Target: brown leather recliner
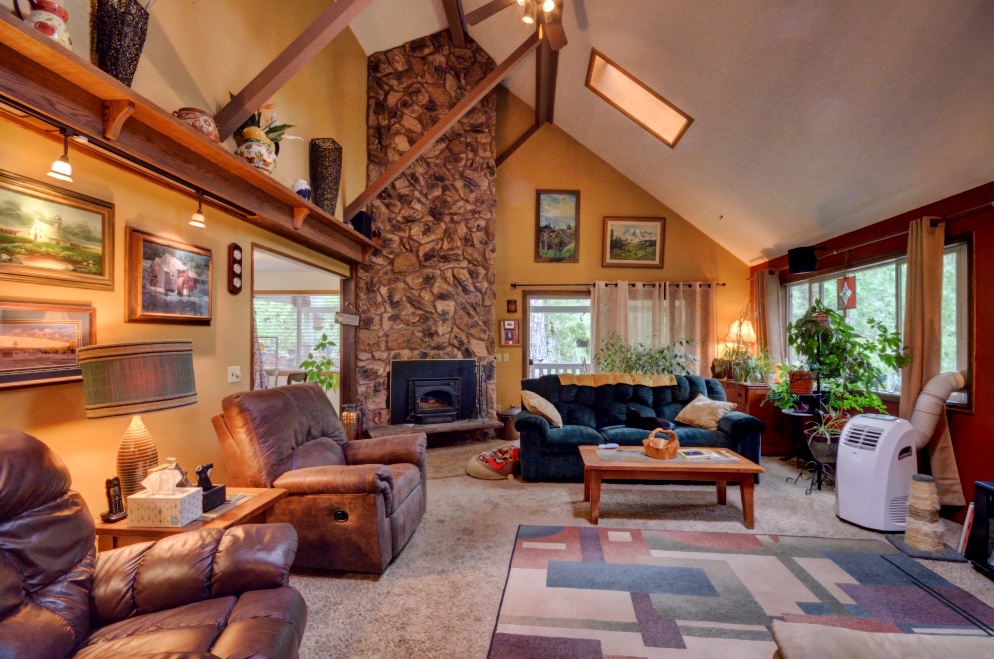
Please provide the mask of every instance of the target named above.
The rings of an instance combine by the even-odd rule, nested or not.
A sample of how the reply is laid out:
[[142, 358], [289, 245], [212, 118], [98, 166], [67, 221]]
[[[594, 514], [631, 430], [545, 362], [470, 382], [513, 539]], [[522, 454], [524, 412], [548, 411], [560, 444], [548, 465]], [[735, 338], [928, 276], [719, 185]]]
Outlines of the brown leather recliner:
[[426, 509], [426, 438], [423, 433], [349, 442], [333, 406], [318, 384], [307, 383], [231, 394], [222, 401], [223, 413], [212, 418], [233, 485], [240, 486], [285, 488], [290, 495], [276, 503], [267, 520], [293, 523], [300, 540], [295, 566], [381, 574], [414, 533]]
[[0, 659], [96, 659], [256, 657], [296, 657], [306, 622], [306, 606], [300, 594], [286, 583], [297, 545], [295, 530], [287, 524], [243, 525], [226, 530], [210, 529], [178, 534], [157, 542], [146, 542], [96, 554], [94, 544], [94, 523], [80, 495], [69, 488], [71, 480], [64, 463], [41, 441], [15, 430], [0, 428]]

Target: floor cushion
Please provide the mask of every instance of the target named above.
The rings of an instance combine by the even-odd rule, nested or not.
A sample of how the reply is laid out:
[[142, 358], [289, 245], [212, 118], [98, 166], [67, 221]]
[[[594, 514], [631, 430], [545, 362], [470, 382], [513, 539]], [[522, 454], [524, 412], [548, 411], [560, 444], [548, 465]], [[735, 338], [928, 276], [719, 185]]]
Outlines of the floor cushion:
[[520, 450], [515, 442], [472, 457], [465, 468], [466, 474], [474, 478], [490, 480], [500, 480], [505, 479], [519, 471], [520, 461]]

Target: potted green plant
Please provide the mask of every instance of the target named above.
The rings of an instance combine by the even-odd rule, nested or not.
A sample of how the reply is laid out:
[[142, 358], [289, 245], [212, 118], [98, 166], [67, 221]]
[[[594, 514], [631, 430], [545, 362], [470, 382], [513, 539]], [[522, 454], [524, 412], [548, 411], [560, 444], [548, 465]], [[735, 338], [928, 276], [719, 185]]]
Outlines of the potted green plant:
[[600, 371], [632, 374], [655, 375], [696, 373], [697, 358], [685, 348], [694, 342], [689, 339], [677, 339], [673, 344], [656, 348], [648, 347], [641, 343], [629, 346], [618, 334], [613, 333], [607, 339], [595, 355], [594, 360]]
[[813, 457], [818, 462], [834, 464], [837, 457], [839, 441], [843, 428], [849, 419], [848, 415], [838, 413], [833, 410], [829, 409], [825, 411], [819, 411], [819, 420], [810, 424], [804, 431], [807, 438], [807, 443]]
[[336, 391], [339, 387], [340, 381], [338, 372], [334, 371], [335, 365], [329, 354], [331, 348], [337, 346], [326, 334], [322, 334], [320, 341], [314, 345], [313, 350], [308, 353], [307, 359], [301, 362], [300, 368], [306, 372], [309, 382], [317, 383], [325, 392]]
[[[894, 370], [905, 367], [911, 360], [898, 333], [889, 329], [882, 323], [871, 318], [867, 323], [870, 332], [866, 335], [859, 332], [837, 312], [816, 301], [803, 316], [787, 326], [787, 341], [802, 360], [800, 368], [809, 371], [823, 397], [822, 403], [825, 408], [844, 412], [869, 410], [886, 411], [882, 401], [874, 391], [880, 387], [885, 378], [885, 369]], [[799, 392], [794, 386], [798, 381], [798, 366], [780, 368], [781, 381], [766, 399], [785, 410], [796, 406]]]

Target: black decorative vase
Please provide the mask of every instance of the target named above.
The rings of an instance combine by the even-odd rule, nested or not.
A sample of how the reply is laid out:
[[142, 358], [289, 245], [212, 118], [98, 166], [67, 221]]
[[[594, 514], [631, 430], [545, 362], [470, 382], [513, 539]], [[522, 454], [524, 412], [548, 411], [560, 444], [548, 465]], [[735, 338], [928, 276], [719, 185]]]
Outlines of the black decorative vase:
[[130, 87], [134, 77], [147, 34], [149, 12], [135, 0], [97, 0], [96, 21], [96, 49], [99, 68]]
[[313, 199], [315, 204], [330, 215], [334, 215], [337, 203], [341, 178], [343, 154], [342, 147], [333, 138], [315, 138], [310, 141], [309, 150], [310, 176]]

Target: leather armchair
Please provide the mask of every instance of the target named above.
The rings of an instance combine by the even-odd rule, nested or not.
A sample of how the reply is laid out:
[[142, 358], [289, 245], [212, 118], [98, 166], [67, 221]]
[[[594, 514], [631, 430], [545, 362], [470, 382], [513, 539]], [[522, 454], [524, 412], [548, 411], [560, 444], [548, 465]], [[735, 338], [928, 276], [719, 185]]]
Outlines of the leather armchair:
[[382, 574], [415, 531], [426, 509], [426, 437], [423, 433], [349, 442], [334, 408], [321, 388], [314, 382], [231, 394], [222, 401], [223, 413], [212, 418], [233, 485], [255, 487], [277, 487], [289, 490], [289, 496], [277, 502], [266, 519], [294, 524], [301, 541], [294, 566]]
[[94, 659], [115, 659], [151, 657], [296, 657], [306, 622], [306, 605], [298, 592], [286, 584], [298, 543], [292, 526], [284, 524], [244, 525], [225, 530], [204, 529], [95, 554], [93, 521], [80, 495], [70, 488], [70, 475], [61, 460], [37, 439], [7, 428], [0, 431], [0, 659]]

